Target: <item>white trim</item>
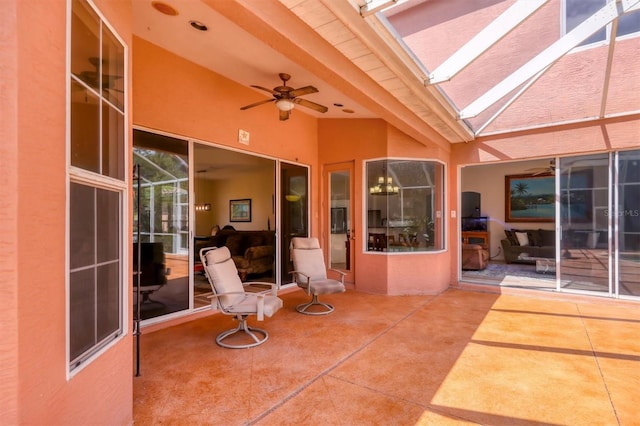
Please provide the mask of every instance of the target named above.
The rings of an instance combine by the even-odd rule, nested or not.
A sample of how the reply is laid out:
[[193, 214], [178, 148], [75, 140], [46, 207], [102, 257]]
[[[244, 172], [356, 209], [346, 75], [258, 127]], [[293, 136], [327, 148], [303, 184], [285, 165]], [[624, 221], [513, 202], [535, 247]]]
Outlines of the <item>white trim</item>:
[[[361, 223], [362, 231], [360, 236], [362, 245], [361, 254], [370, 255], [428, 255], [442, 253], [448, 251], [448, 197], [447, 197], [449, 181], [448, 183], [447, 163], [439, 159], [434, 158], [400, 157], [377, 157], [362, 160], [362, 173], [361, 177], [363, 184], [361, 192], [362, 202]], [[443, 243], [441, 249], [400, 252], [384, 252], [368, 251], [368, 232], [364, 232], [368, 227], [368, 216], [367, 218], [369, 192], [367, 186], [367, 164], [375, 161], [400, 161], [423, 162], [430, 162], [442, 164], [442, 176], [444, 183], [441, 193], [442, 201], [442, 210], [441, 214], [442, 226], [442, 239]], [[435, 210], [437, 217], [437, 210]]]
[[640, 110], [633, 111], [625, 112], [622, 113], [608, 114], [603, 117], [594, 116], [571, 120], [567, 120], [536, 125], [526, 126], [518, 128], [511, 128], [503, 130], [498, 130], [477, 135], [479, 137], [484, 137], [505, 134], [510, 133], [514, 133], [532, 130], [549, 128], [553, 127], [557, 127], [574, 124], [585, 123], [601, 120], [631, 116], [640, 114]]
[[460, 119], [466, 119], [475, 117], [538, 73], [547, 69], [559, 59], [594, 33], [599, 30], [624, 13], [631, 7], [631, 3], [638, 4], [640, 0], [628, 0], [626, 9], [618, 11], [617, 2], [610, 2], [547, 48], [513, 73], [478, 98], [466, 107], [460, 111]]
[[[67, 0], [66, 27], [66, 38], [65, 103], [66, 117], [65, 122], [66, 159], [65, 248], [65, 365], [66, 377], [68, 381], [129, 334], [129, 264], [129, 224], [128, 217], [130, 205], [128, 191], [131, 181], [128, 152], [129, 142], [129, 110], [130, 106], [129, 85], [129, 47], [92, 0], [86, 0], [86, 4], [98, 16], [101, 30], [99, 37], [101, 41], [104, 25], [122, 46], [124, 63], [124, 90], [122, 110], [80, 81], [82, 85], [90, 90], [101, 101], [105, 101], [123, 117], [122, 157], [124, 173], [122, 179], [115, 178], [79, 168], [71, 165], [71, 80], [78, 82], [71, 70], [71, 57], [73, 6], [72, 0]], [[100, 347], [77, 366], [71, 366], [70, 342], [71, 338], [70, 309], [70, 229], [71, 225], [70, 192], [72, 183], [87, 185], [95, 189], [109, 190], [119, 195], [119, 224], [120, 232], [117, 236], [120, 269], [119, 274], [120, 308], [118, 329], [105, 338], [95, 343], [92, 348]], [[99, 108], [100, 119], [102, 124], [102, 108]], [[100, 155], [100, 163], [102, 166], [102, 149]], [[102, 145], [102, 133], [98, 139]]]
[[531, 16], [541, 7], [549, 1], [547, 0], [519, 0], [510, 7], [477, 34], [469, 41], [448, 58], [429, 75], [428, 80], [428, 84], [435, 84], [445, 82], [450, 80], [458, 73], [464, 69], [473, 62], [490, 48], [516, 28], [523, 22]]

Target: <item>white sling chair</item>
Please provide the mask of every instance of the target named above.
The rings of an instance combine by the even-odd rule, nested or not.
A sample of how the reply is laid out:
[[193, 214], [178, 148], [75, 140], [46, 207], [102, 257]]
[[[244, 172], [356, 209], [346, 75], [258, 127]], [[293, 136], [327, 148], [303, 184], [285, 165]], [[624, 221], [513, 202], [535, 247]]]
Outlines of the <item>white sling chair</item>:
[[[239, 323], [237, 328], [226, 331], [217, 336], [216, 341], [218, 345], [227, 348], [250, 348], [264, 343], [269, 336], [266, 330], [247, 326], [247, 316], [256, 315], [258, 321], [263, 321], [265, 316], [270, 317], [283, 306], [283, 301], [277, 297], [276, 284], [268, 283], [259, 283], [271, 286], [271, 295], [256, 293], [245, 292], [244, 286], [238, 275], [237, 269], [228, 248], [224, 246], [219, 248], [213, 247], [208, 247], [200, 249], [200, 256], [204, 269], [205, 274], [211, 285], [213, 292], [212, 309], [218, 309], [224, 314], [235, 316]], [[252, 341], [248, 344], [223, 342], [228, 337], [241, 331], [250, 336]]]
[[[340, 274], [340, 280], [331, 279], [327, 277], [327, 272], [322, 251], [317, 238], [308, 238], [294, 237], [291, 243], [291, 251], [294, 267], [294, 271], [289, 272], [294, 275], [297, 285], [305, 290], [307, 294], [312, 296], [312, 300], [308, 303], [297, 305], [296, 310], [301, 313], [312, 315], [323, 315], [331, 313], [334, 309], [332, 305], [318, 301], [318, 295], [345, 292], [344, 279], [345, 273], [334, 269], [329, 270]], [[320, 306], [321, 311], [316, 308], [309, 309], [314, 306]]]

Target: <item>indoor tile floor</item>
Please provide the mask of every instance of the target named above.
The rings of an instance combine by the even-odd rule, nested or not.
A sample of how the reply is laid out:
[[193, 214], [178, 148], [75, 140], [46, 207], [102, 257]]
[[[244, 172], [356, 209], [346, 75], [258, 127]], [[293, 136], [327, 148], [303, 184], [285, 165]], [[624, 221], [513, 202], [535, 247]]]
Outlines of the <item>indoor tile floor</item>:
[[271, 336], [265, 344], [251, 349], [234, 350], [221, 348], [214, 343], [217, 334], [236, 325], [232, 318], [218, 314], [141, 335], [141, 377], [134, 377], [134, 421], [136, 425], [321, 425], [417, 425], [479, 424], [488, 425], [640, 425], [640, 304], [594, 298], [551, 297], [525, 293], [512, 295], [452, 289], [436, 296], [379, 296], [350, 291], [320, 298], [335, 304], [337, 310], [328, 316], [308, 316], [297, 313], [294, 306], [307, 300], [301, 289], [281, 295], [286, 306], [259, 326], [253, 318], [250, 323], [267, 329]]

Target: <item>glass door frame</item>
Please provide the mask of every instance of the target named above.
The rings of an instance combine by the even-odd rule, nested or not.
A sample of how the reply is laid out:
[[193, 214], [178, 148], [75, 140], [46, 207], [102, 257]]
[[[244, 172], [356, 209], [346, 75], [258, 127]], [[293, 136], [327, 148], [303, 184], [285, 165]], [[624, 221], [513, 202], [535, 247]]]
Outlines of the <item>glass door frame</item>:
[[[621, 154], [636, 150], [587, 154], [576, 156], [557, 158], [556, 163], [558, 167], [556, 175], [556, 262], [557, 266], [556, 279], [556, 291], [567, 293], [591, 295], [620, 299], [639, 300], [637, 295], [621, 293], [622, 267], [621, 250], [623, 246], [622, 237], [621, 220], [627, 213], [620, 193], [621, 185], [626, 183], [639, 184], [633, 181], [629, 182], [622, 182], [621, 169]], [[584, 232], [588, 234], [586, 239], [571, 237], [563, 227], [563, 198], [571, 194], [566, 194], [562, 187], [563, 159], [565, 164], [577, 159], [582, 159], [586, 162], [590, 160], [602, 162], [606, 158], [606, 187], [602, 183], [593, 182], [587, 185], [589, 210], [585, 212], [591, 223]], [[606, 263], [601, 258], [597, 263], [590, 262], [583, 266], [592, 268], [606, 267], [607, 288], [600, 291], [591, 290], [587, 288], [579, 289], [566, 288], [568, 284], [563, 278], [563, 265], [567, 265], [571, 260], [567, 260], [569, 246], [578, 248], [582, 251], [587, 251], [598, 248], [606, 251]], [[598, 198], [601, 204], [605, 197], [598, 196], [597, 191], [607, 190], [606, 197], [606, 204], [598, 205]], [[604, 231], [606, 222], [606, 233], [604, 237], [598, 233]], [[572, 238], [572, 241], [564, 241], [564, 238]], [[586, 285], [595, 283], [585, 281]], [[604, 173], [600, 173], [601, 180]]]
[[331, 179], [332, 173], [339, 172], [347, 172], [349, 177], [349, 196], [347, 209], [346, 226], [346, 240], [349, 244], [345, 254], [349, 258], [344, 260], [348, 267], [340, 270], [346, 273], [345, 278], [346, 283], [355, 284], [355, 278], [356, 240], [355, 203], [354, 190], [355, 186], [354, 181], [355, 165], [354, 161], [344, 162], [324, 165], [323, 169], [324, 199], [322, 203], [324, 220], [321, 222], [327, 226], [323, 226], [322, 232], [325, 250], [325, 257], [329, 268], [331, 268], [332, 262], [332, 220], [332, 190]]

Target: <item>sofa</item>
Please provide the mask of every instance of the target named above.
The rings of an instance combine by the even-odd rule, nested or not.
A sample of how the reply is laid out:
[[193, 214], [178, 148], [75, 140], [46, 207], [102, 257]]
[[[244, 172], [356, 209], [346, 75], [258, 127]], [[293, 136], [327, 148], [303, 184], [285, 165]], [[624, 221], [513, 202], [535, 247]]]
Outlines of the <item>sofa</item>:
[[505, 229], [506, 238], [500, 241], [506, 264], [515, 263], [526, 263], [535, 264], [535, 259], [530, 258], [555, 258], [556, 249], [555, 244], [555, 230], [534, 229]]
[[487, 250], [483, 249], [483, 245], [473, 244], [462, 244], [462, 270], [482, 270], [486, 268], [489, 258], [489, 254]]
[[226, 246], [230, 251], [234, 262], [242, 278], [245, 279], [247, 275], [254, 274], [262, 275], [273, 272], [274, 260], [275, 232], [263, 230], [259, 231], [239, 231], [227, 226], [206, 240], [200, 239], [196, 242], [195, 247], [196, 255], [195, 259], [199, 262], [199, 250], [205, 247], [219, 247]]

